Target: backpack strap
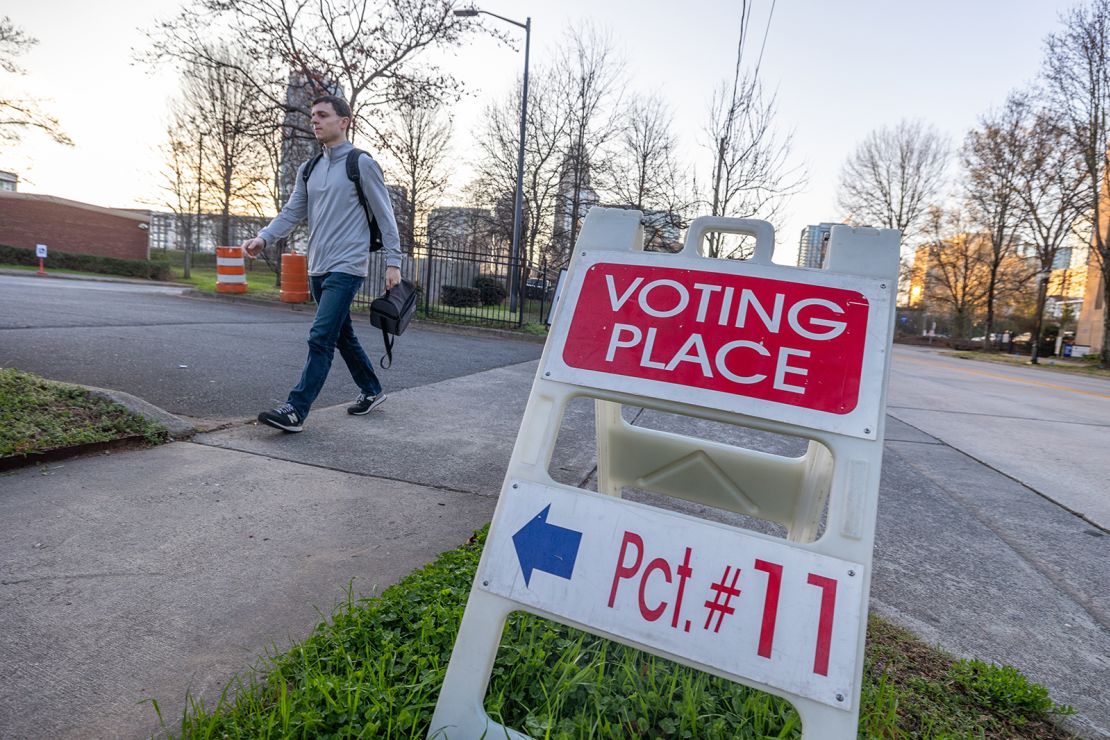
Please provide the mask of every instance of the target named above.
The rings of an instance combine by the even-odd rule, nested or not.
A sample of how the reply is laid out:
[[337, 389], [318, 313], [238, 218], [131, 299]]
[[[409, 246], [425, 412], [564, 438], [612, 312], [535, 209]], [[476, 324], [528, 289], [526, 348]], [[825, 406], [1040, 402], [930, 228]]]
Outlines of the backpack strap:
[[367, 218], [368, 225], [372, 224], [374, 219], [372, 215], [364, 192], [362, 189], [358, 161], [361, 155], [365, 154], [369, 156], [367, 152], [354, 148], [348, 154], [346, 160], [346, 171], [348, 179], [354, 184], [357, 196]]
[[369, 153], [356, 148], [349, 152], [346, 159], [346, 169], [347, 177], [354, 185], [358, 199], [366, 215], [370, 234], [369, 252], [379, 251], [383, 247], [381, 230], [373, 215], [362, 187], [358, 163], [359, 158], [363, 155], [370, 157]]
[[321, 151], [308, 160], [302, 172], [302, 180], [307, 187], [308, 180], [311, 173], [315, 167], [323, 157], [323, 152]]
[[[345, 166], [347, 177], [354, 185], [357, 197], [367, 219], [370, 233], [369, 251], [376, 251], [382, 248], [382, 237], [380, 228], [374, 218], [367, 199], [362, 188], [358, 162], [359, 157], [364, 154], [370, 156], [367, 152], [357, 149], [352, 149], [348, 154], [345, 161]], [[325, 154], [321, 151], [308, 160], [302, 172], [302, 179], [306, 187], [310, 174]]]

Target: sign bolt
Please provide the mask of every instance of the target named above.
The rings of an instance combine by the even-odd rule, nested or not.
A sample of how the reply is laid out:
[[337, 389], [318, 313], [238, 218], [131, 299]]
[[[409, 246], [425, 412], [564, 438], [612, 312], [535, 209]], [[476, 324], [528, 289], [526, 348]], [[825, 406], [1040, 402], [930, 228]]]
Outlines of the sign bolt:
[[865, 428], [864, 432], [865, 434], [869, 434], [871, 433], [871, 429], [869, 428]]
[[516, 483], [515, 482], [512, 486], [513, 489], [516, 489], [520, 486]]
[[482, 585], [485, 587], [487, 587], [489, 586], [489, 582], [488, 580], [484, 580]]
[[855, 572], [854, 570], [850, 570], [849, 569], [848, 574], [850, 577], [854, 577], [855, 576]]
[[550, 377], [551, 374], [549, 370], [548, 372], [545, 372], [545, 377]]
[[839, 703], [844, 701], [844, 695], [842, 694], [836, 694], [836, 699]]
[[881, 289], [885, 289], [887, 286], [887, 284], [883, 283], [879, 285]]

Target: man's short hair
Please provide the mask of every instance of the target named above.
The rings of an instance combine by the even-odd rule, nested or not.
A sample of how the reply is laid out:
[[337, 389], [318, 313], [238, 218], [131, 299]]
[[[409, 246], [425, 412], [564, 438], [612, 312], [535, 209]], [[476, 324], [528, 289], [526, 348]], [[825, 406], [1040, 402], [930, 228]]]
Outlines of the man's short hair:
[[343, 98], [333, 95], [323, 95], [316, 98], [312, 101], [312, 106], [322, 103], [326, 103], [330, 105], [338, 116], [352, 118], [352, 112], [349, 104]]

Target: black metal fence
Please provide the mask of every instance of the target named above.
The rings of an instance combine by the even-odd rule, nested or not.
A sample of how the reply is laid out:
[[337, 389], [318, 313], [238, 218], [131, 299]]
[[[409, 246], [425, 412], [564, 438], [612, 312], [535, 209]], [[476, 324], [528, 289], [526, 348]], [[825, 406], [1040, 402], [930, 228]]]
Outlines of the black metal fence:
[[[420, 287], [420, 312], [427, 318], [459, 323], [507, 327], [518, 327], [526, 323], [543, 324], [548, 320], [559, 271], [523, 267], [516, 273], [512, 268], [512, 262], [507, 256], [478, 254], [468, 251], [431, 247], [423, 257], [403, 256], [401, 268], [402, 276]], [[385, 263], [381, 252], [371, 255], [369, 272], [361, 293], [356, 299], [355, 305], [364, 308], [383, 291]]]

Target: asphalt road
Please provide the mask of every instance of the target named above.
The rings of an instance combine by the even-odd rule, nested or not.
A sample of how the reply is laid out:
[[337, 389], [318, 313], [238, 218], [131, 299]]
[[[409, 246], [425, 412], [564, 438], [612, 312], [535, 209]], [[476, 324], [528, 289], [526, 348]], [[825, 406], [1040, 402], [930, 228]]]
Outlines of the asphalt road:
[[887, 413], [937, 438], [1018, 481], [1105, 529], [1110, 531], [1110, 379], [1050, 372], [1037, 368], [984, 363], [945, 356], [927, 348], [896, 346]]
[[[52, 379], [129, 392], [176, 415], [214, 421], [252, 418], [260, 411], [285, 401], [288, 390], [297, 383], [307, 354], [306, 337], [313, 315], [311, 307], [271, 306], [186, 297], [182, 288], [0, 275], [0, 366], [14, 367]], [[378, 374], [387, 393], [538, 358], [543, 346], [536, 342], [468, 335], [413, 324], [395, 344], [393, 367]], [[317, 408], [352, 400], [358, 392], [339, 356], [316, 404]], [[381, 334], [364, 318], [356, 317], [356, 332], [375, 364], [383, 352]]]

